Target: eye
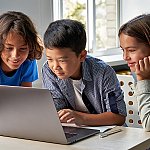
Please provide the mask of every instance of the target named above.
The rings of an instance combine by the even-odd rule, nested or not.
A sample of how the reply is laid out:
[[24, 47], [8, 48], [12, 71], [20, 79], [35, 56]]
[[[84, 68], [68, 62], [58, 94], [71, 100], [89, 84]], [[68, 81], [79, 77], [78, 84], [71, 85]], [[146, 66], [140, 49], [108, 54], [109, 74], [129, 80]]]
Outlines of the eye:
[[5, 47], [6, 50], [9, 51], [13, 50], [13, 48], [11, 47]]
[[22, 52], [26, 52], [27, 50], [27, 48], [20, 48], [19, 50]]
[[61, 62], [63, 63], [68, 61], [66, 59], [62, 59], [58, 61]]
[[48, 58], [46, 59], [50, 62], [54, 61], [50, 58]]
[[129, 52], [135, 52], [137, 50], [133, 49], [129, 49]]
[[65, 62], [65, 60], [58, 60], [61, 62]]

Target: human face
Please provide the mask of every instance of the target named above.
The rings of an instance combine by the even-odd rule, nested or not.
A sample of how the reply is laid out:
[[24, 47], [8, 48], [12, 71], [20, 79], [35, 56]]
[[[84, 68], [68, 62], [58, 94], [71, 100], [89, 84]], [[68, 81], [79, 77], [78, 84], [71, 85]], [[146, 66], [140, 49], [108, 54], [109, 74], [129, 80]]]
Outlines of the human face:
[[1, 60], [2, 60], [1, 64], [2, 70], [6, 72], [10, 72], [19, 68], [22, 63], [27, 59], [29, 53], [29, 49], [28, 46], [24, 40], [22, 36], [14, 32], [10, 32], [7, 36], [7, 37], [4, 43], [4, 48], [1, 53]]
[[150, 47], [146, 45], [143, 43], [139, 43], [136, 39], [136, 38], [126, 35], [122, 33], [121, 32], [120, 39], [120, 46], [123, 50], [123, 58], [127, 63], [130, 68], [131, 71], [135, 72], [135, 64], [138, 63], [139, 60], [143, 60], [144, 57], [150, 56]]
[[86, 55], [86, 51], [84, 49], [78, 57], [77, 56], [71, 49], [67, 48], [54, 48], [52, 49], [46, 49], [46, 54], [48, 62], [49, 67], [58, 78], [63, 79], [71, 78], [74, 79], [80, 79], [81, 77], [81, 61], [82, 63], [85, 59]]

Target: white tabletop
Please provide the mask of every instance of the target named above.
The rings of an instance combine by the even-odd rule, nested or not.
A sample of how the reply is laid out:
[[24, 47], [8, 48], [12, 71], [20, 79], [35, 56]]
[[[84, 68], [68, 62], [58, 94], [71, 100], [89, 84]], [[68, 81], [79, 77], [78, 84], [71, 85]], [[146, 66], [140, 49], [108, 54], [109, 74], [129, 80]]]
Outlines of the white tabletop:
[[5, 150], [50, 150], [93, 150], [91, 149], [97, 150], [101, 150], [99, 149], [106, 150], [116, 150], [139, 149], [137, 150], [141, 149], [142, 150], [150, 148], [150, 132], [146, 132], [142, 129], [138, 128], [122, 127], [123, 131], [119, 132], [104, 138], [100, 138], [99, 134], [78, 142], [70, 145], [63, 145], [50, 143], [34, 141], [21, 139], [13, 138], [6, 137], [0, 136], [0, 149]]

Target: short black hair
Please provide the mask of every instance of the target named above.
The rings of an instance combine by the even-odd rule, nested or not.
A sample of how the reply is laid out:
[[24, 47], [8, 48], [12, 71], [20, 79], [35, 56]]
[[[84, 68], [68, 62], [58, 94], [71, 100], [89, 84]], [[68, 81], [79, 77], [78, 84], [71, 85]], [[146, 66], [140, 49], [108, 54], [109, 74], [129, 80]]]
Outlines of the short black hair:
[[62, 20], [58, 20], [51, 23], [50, 24], [47, 29], [44, 35], [44, 42], [45, 48], [46, 48], [50, 49], [55, 47], [58, 48], [69, 48], [74, 52], [75, 52], [77, 56], [81, 53], [81, 51], [85, 49], [86, 45], [86, 34], [84, 25], [80, 22], [75, 20], [67, 19], [60, 19]]

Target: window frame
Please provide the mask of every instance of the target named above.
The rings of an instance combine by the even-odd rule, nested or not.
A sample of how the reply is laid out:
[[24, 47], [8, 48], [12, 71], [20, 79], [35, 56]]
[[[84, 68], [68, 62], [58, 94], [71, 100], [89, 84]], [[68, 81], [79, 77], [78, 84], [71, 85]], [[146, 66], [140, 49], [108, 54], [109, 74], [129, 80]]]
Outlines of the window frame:
[[[122, 59], [122, 51], [120, 49], [119, 43], [118, 36], [116, 36], [116, 47], [110, 48], [105, 50], [99, 51], [96, 50], [96, 30], [93, 29], [96, 28], [96, 12], [95, 5], [92, 4], [95, 4], [95, 0], [86, 0], [87, 2], [87, 12], [91, 11], [90, 12], [90, 13], [87, 13], [87, 18], [86, 17], [87, 23], [87, 27], [86, 25], [87, 31], [87, 47], [86, 47], [89, 54], [94, 56], [97, 57], [109, 55], [114, 55], [119, 54], [121, 55], [120, 59]], [[61, 0], [53, 0], [53, 21], [58, 20], [63, 18], [63, 1]], [[121, 17], [120, 4], [121, 4], [120, 0], [116, 0], [116, 21], [117, 19], [116, 26], [116, 35], [118, 35], [118, 31], [120, 26], [120, 15]], [[94, 52], [91, 53], [90, 49], [94, 49]], [[93, 14], [91, 19], [91, 15], [89, 16], [88, 14]], [[90, 24], [89, 21], [89, 19], [90, 20]], [[92, 24], [91, 22], [92, 22], [94, 23]], [[89, 31], [90, 29], [90, 33]]]

